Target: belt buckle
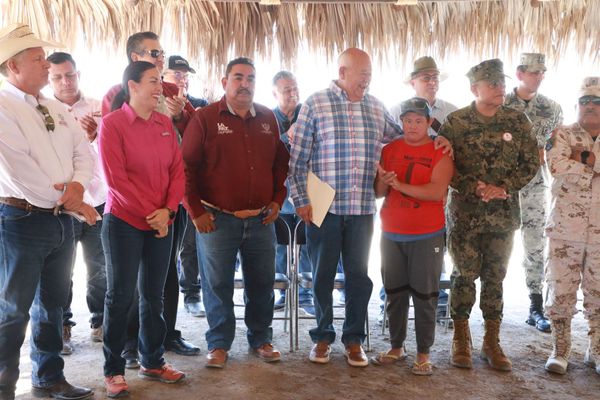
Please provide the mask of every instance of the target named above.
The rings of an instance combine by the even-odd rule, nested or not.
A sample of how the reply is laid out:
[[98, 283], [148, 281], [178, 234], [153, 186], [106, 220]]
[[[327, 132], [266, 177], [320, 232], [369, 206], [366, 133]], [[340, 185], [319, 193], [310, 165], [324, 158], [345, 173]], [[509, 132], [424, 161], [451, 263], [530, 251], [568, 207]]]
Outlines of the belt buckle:
[[246, 219], [253, 216], [252, 214], [252, 210], [246, 209], [247, 210], [243, 210], [235, 211], [233, 214], [234, 216], [241, 219]]

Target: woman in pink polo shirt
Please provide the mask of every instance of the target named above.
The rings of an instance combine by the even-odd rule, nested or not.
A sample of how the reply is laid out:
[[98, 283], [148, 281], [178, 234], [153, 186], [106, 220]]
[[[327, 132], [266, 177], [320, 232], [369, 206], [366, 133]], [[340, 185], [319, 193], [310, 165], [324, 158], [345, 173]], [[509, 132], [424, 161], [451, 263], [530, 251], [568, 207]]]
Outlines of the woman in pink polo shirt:
[[139, 308], [140, 320], [139, 347], [141, 366], [139, 377], [170, 383], [179, 382], [186, 375], [165, 363], [163, 343], [166, 327], [163, 317], [163, 291], [167, 274], [172, 236], [169, 227], [184, 193], [185, 180], [182, 159], [171, 120], [155, 110], [162, 91], [160, 74], [155, 65], [147, 62], [134, 62], [125, 69], [123, 80], [123, 105], [103, 118], [99, 139], [99, 147], [102, 164], [109, 190], [102, 230], [102, 237], [107, 269], [107, 291], [105, 303], [104, 336], [104, 375], [108, 397], [127, 396], [128, 387], [124, 378], [125, 359], [120, 356], [125, 344], [128, 309], [132, 303], [136, 284], [140, 295]]
[[381, 239], [382, 276], [387, 298], [387, 309], [389, 321], [391, 349], [372, 358], [372, 362], [378, 365], [391, 364], [406, 357], [404, 343], [406, 338], [410, 296], [414, 303], [417, 352], [411, 371], [417, 375], [431, 375], [432, 369], [429, 352], [434, 341], [439, 283], [443, 262], [445, 234], [444, 200], [453, 172], [453, 163], [448, 155], [443, 154], [443, 149], [436, 149], [432, 140], [428, 135], [428, 129], [432, 121], [430, 107], [425, 99], [416, 97], [402, 102], [400, 119], [403, 123], [404, 136], [384, 147], [375, 185], [376, 196], [385, 198], [380, 214], [383, 232]]

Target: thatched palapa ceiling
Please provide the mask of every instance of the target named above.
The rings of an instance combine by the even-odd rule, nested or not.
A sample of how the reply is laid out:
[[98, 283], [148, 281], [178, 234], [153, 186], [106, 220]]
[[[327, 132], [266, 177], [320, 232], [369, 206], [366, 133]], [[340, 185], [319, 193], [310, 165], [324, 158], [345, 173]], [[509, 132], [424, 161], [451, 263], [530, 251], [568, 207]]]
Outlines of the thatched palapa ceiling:
[[581, 58], [590, 57], [597, 61], [600, 45], [600, 0], [572, 0], [540, 1], [536, 0], [422, 1], [415, 5], [396, 5], [394, 1], [365, 2], [358, 1], [282, 1], [280, 5], [265, 5], [249, 1], [139, 0], [0, 0], [2, 25], [17, 21], [28, 23], [42, 36], [56, 38], [72, 49], [81, 33], [88, 47], [95, 49], [109, 48], [122, 51], [129, 34], [148, 29], [181, 45], [181, 50], [191, 58], [212, 69], [220, 70], [232, 55], [244, 55], [254, 57], [269, 57], [276, 48], [284, 65], [293, 66], [303, 43], [312, 51], [323, 53], [331, 59], [342, 49], [352, 46], [363, 48], [379, 61], [410, 59], [415, 55], [429, 54], [441, 58], [465, 48], [471, 54], [510, 54], [520, 48], [530, 48], [546, 53], [549, 60], [558, 60], [568, 47], [573, 45]]

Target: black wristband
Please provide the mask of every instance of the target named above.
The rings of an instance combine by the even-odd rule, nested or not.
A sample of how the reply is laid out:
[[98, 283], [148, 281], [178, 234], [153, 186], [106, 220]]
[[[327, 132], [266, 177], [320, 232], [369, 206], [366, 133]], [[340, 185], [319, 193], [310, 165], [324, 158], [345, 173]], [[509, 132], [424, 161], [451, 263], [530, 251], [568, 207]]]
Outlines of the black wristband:
[[176, 212], [167, 207], [166, 209], [168, 210], [169, 214], [169, 219], [171, 219], [171, 220], [175, 218]]
[[588, 165], [587, 164], [587, 159], [589, 158], [590, 154], [590, 152], [588, 151], [582, 151], [581, 154], [581, 163]]

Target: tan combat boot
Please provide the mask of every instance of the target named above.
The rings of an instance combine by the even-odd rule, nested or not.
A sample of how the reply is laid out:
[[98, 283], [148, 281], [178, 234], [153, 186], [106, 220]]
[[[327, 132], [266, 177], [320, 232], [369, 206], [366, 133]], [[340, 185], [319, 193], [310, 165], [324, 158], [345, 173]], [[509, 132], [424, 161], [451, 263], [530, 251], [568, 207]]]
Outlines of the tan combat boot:
[[486, 360], [491, 367], [497, 370], [504, 371], [511, 371], [512, 367], [512, 363], [505, 355], [499, 343], [499, 335], [501, 320], [485, 320], [485, 333], [480, 355], [482, 359]]
[[567, 374], [568, 359], [571, 351], [571, 319], [559, 319], [557, 320], [552, 320], [552, 334], [553, 350], [545, 365], [547, 371], [559, 374]]
[[451, 359], [450, 361], [453, 366], [461, 368], [472, 368], [472, 360], [471, 349], [472, 345], [469, 327], [469, 320], [454, 320], [454, 333], [451, 351]]
[[591, 325], [588, 333], [589, 339], [589, 344], [585, 356], [584, 361], [585, 365], [594, 368], [597, 374], [600, 374], [600, 326], [595, 326]]

